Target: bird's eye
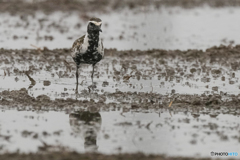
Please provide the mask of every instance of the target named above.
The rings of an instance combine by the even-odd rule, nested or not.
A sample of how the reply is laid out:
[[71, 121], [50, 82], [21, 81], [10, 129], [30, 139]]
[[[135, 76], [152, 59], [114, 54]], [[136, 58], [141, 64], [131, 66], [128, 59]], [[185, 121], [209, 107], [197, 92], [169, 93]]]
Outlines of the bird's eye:
[[90, 26], [93, 26], [95, 24], [91, 23], [90, 22]]

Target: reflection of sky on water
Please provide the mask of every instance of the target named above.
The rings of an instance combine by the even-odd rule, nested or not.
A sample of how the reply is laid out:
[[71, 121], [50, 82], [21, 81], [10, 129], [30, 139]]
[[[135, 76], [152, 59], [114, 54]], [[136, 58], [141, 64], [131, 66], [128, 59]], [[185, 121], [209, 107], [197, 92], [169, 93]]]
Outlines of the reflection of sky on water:
[[[194, 156], [199, 155], [202, 157], [208, 157], [211, 151], [220, 151], [237, 152], [240, 144], [237, 139], [239, 135], [237, 131], [239, 130], [239, 125], [237, 120], [239, 116], [220, 114], [216, 118], [212, 118], [208, 115], [201, 115], [196, 119], [188, 112], [170, 112], [163, 110], [159, 110], [160, 113], [154, 112], [145, 113], [132, 111], [122, 113], [122, 111], [107, 111], [94, 112], [91, 119], [86, 120], [86, 112], [75, 111], [70, 114], [80, 114], [74, 117], [83, 117], [74, 120], [73, 117], [66, 113], [53, 111], [27, 111], [5, 110], [0, 112], [1, 134], [5, 136], [11, 135], [9, 141], [3, 139], [1, 145], [4, 146], [3, 151], [8, 151], [12, 152], [18, 149], [22, 152], [37, 152], [38, 146], [42, 146], [42, 141], [49, 145], [66, 147], [70, 150], [81, 152], [86, 151], [86, 145], [84, 148], [85, 139], [87, 134], [86, 130], [97, 130], [89, 134], [97, 136], [96, 141], [99, 152], [108, 154], [112, 153], [125, 152], [130, 153], [139, 152], [158, 154], [165, 154], [171, 156]], [[99, 120], [95, 121], [98, 117], [93, 115], [100, 115], [101, 119], [101, 124]], [[73, 121], [76, 122], [74, 126], [72, 125]], [[37, 133], [38, 137], [33, 138]], [[26, 131], [30, 132], [28, 135]], [[87, 116], [89, 117], [89, 112]]]

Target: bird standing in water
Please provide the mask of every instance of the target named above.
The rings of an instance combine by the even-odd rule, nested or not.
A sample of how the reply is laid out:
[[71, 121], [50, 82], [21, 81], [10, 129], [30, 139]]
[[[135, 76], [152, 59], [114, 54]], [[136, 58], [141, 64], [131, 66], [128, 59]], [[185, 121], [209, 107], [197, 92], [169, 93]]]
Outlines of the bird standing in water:
[[88, 64], [92, 64], [93, 69], [92, 72], [91, 78], [93, 84], [94, 67], [104, 56], [104, 49], [102, 41], [99, 37], [99, 32], [102, 32], [101, 27], [102, 23], [101, 19], [97, 18], [91, 18], [89, 21], [87, 28], [87, 33], [81, 37], [74, 41], [72, 48], [72, 57], [74, 61], [76, 64], [76, 82], [77, 80], [76, 89], [76, 93], [78, 93], [78, 79], [79, 75], [78, 70], [80, 66], [81, 63]]

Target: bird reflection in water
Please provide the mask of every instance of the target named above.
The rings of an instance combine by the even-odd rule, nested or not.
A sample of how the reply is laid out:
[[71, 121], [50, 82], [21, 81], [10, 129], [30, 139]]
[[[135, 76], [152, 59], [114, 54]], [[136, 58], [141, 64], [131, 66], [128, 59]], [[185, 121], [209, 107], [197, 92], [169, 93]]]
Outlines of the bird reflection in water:
[[75, 135], [78, 135], [84, 139], [84, 145], [85, 151], [90, 152], [95, 152], [98, 150], [97, 141], [97, 136], [100, 130], [101, 126], [102, 119], [100, 114], [99, 111], [98, 107], [88, 107], [87, 111], [80, 111], [73, 113], [69, 115], [69, 121], [72, 129]]

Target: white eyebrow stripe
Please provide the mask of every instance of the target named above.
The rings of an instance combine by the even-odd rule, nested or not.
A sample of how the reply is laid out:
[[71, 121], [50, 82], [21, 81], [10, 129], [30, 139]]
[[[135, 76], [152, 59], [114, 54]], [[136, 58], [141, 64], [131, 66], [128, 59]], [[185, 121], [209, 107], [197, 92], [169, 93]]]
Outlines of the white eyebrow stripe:
[[90, 21], [89, 22], [93, 23], [98, 26], [102, 24], [102, 22]]

